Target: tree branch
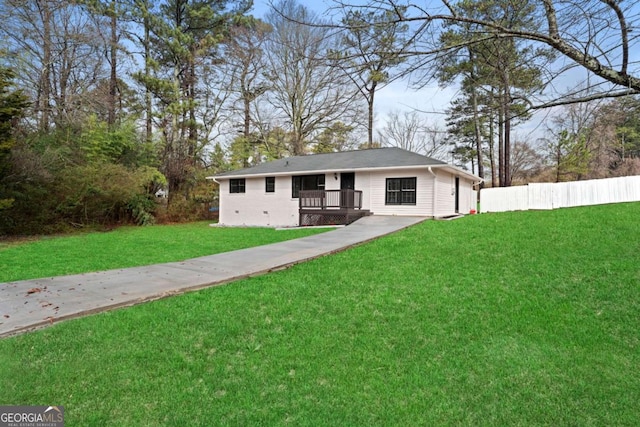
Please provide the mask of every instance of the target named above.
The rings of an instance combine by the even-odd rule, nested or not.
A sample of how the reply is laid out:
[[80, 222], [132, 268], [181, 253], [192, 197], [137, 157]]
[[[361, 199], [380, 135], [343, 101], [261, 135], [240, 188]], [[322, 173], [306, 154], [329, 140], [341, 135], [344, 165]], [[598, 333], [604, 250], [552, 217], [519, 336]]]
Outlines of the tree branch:
[[[631, 89], [640, 94], [640, 78], [628, 74], [629, 49], [628, 28], [624, 11], [620, 8], [616, 0], [593, 0], [606, 4], [615, 12], [620, 24], [621, 39], [617, 44], [622, 50], [622, 67], [617, 71], [614, 66], [603, 62], [595, 56], [571, 43], [567, 37], [561, 35], [556, 9], [553, 0], [540, 0], [544, 10], [547, 27], [535, 31], [531, 31], [515, 28], [509, 28], [499, 23], [486, 20], [476, 19], [451, 12], [452, 4], [447, 0], [441, 0], [442, 7], [448, 9], [449, 13], [429, 14], [415, 4], [410, 7], [421, 12], [416, 15], [400, 15], [395, 19], [395, 23], [400, 22], [413, 23], [422, 22], [420, 36], [427, 36], [427, 31], [431, 29], [431, 25], [423, 25], [433, 23], [468, 24], [484, 28], [486, 32], [495, 37], [517, 38], [545, 44], [601, 78], [616, 85]], [[442, 52], [442, 49], [426, 49], [421, 53], [416, 51], [403, 53], [408, 55], [415, 54], [430, 54]], [[392, 0], [378, 0], [374, 3], [380, 4], [385, 3], [392, 6], [396, 3]], [[575, 40], [580, 41], [579, 36]]]
[[561, 100], [557, 100], [537, 105], [532, 105], [528, 108], [531, 110], [536, 110], [554, 107], [588, 102], [597, 100], [621, 97], [636, 95], [640, 92], [632, 89], [624, 90], [616, 92], [605, 92], [577, 98], [573, 98]]
[[628, 28], [625, 17], [623, 12], [615, 0], [600, 0], [609, 6], [615, 12], [619, 22], [621, 35], [622, 60], [622, 64], [620, 72], [626, 75], [627, 71], [628, 63], [629, 52], [628, 41]]

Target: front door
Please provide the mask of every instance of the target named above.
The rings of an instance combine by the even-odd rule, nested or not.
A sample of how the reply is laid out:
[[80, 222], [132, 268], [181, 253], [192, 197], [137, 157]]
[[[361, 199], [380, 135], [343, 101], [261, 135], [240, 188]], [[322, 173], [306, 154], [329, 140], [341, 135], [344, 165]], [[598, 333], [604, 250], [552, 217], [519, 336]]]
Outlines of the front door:
[[[355, 190], [355, 173], [344, 173], [344, 172], [340, 174], [341, 183], [340, 181], [340, 189], [343, 190]], [[341, 192], [341, 208], [354, 208], [354, 193], [352, 192]]]

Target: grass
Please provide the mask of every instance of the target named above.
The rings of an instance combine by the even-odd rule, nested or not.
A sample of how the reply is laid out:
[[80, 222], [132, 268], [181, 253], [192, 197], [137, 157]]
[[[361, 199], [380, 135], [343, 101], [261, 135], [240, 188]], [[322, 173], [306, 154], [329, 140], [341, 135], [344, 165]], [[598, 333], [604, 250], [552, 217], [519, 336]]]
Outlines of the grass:
[[177, 261], [297, 238], [326, 231], [322, 228], [293, 229], [280, 231], [268, 228], [232, 228], [210, 227], [208, 221], [187, 224], [140, 227], [122, 227], [110, 232], [97, 232], [50, 238], [41, 238], [37, 240], [18, 243], [12, 242], [0, 243], [0, 283], [11, 281], [104, 270]]
[[44, 330], [0, 341], [0, 403], [65, 405], [67, 425], [201, 425], [307, 425], [311, 426], [406, 425], [636, 425], [640, 415], [640, 231], [640, 203], [538, 212], [484, 214], [450, 222], [430, 221], [365, 245], [272, 274], [55, 325]]

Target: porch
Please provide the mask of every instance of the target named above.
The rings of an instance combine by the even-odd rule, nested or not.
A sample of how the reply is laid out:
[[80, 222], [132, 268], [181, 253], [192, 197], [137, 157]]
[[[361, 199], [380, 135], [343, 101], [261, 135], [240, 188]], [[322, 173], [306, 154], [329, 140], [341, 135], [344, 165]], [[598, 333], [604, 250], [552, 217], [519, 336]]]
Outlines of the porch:
[[299, 194], [299, 226], [306, 226], [329, 225], [346, 225], [351, 223], [364, 216], [371, 215], [370, 211], [362, 209], [362, 190], [342, 189], [340, 190], [302, 190]]

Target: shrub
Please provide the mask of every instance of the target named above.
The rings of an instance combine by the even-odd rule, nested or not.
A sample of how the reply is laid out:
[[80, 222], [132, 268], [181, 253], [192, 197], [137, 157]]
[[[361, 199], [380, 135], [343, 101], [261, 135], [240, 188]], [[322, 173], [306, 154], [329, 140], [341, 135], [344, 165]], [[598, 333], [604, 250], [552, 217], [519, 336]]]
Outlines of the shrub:
[[137, 194], [127, 203], [127, 208], [130, 213], [133, 220], [137, 225], [153, 225], [155, 222], [155, 218], [154, 214], [156, 207], [155, 201], [147, 194]]
[[68, 221], [79, 224], [133, 222], [141, 224], [148, 224], [153, 222], [153, 212], [155, 205], [148, 191], [154, 187], [153, 182], [164, 180], [162, 176], [156, 169], [148, 167], [131, 169], [119, 164], [101, 163], [69, 168], [62, 172], [60, 178], [60, 201], [56, 210]]

